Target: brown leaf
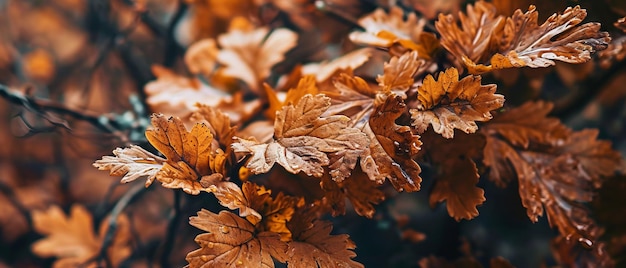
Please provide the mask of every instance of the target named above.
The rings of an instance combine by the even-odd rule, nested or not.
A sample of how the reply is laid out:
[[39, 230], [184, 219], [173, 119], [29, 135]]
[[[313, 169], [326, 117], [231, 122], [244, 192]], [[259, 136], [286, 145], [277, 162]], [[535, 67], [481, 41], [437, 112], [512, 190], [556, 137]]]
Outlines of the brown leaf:
[[188, 253], [186, 259], [191, 267], [234, 267], [238, 266], [245, 267], [251, 266], [258, 267], [274, 267], [273, 257], [280, 260], [286, 258], [287, 244], [281, 241], [279, 235], [271, 232], [256, 232], [254, 227], [251, 223], [228, 211], [221, 211], [218, 215], [203, 209], [198, 212], [198, 216], [189, 218], [191, 225], [206, 232], [198, 235], [195, 240], [201, 248]]
[[479, 177], [478, 171], [472, 158], [480, 156], [485, 143], [484, 137], [477, 134], [472, 135], [463, 133], [458, 133], [454, 139], [445, 139], [438, 135], [432, 132], [427, 132], [422, 136], [425, 152], [436, 167], [436, 180], [429, 197], [429, 202], [432, 208], [439, 202], [446, 201], [446, 205], [449, 215], [459, 221], [463, 219], [469, 220], [479, 215], [479, 213], [476, 207], [485, 201], [484, 190], [475, 186], [478, 181]]
[[146, 103], [150, 106], [150, 110], [173, 116], [184, 117], [196, 108], [196, 104], [199, 103], [210, 106], [216, 106], [225, 101], [231, 101], [231, 97], [226, 93], [212, 87], [198, 80], [181, 76], [163, 67], [153, 65], [152, 70], [157, 79], [146, 84], [144, 89], [147, 96]]
[[393, 5], [387, 14], [383, 9], [379, 8], [370, 14], [358, 20], [358, 22], [365, 30], [365, 32], [353, 32], [348, 36], [352, 42], [383, 48], [391, 48], [392, 54], [402, 54], [407, 51], [416, 51], [419, 57], [425, 59], [430, 59], [433, 49], [430, 44], [422, 44], [423, 35], [429, 35], [423, 32], [423, 28], [426, 23], [424, 19], [418, 19], [415, 13], [409, 13], [405, 21], [403, 10], [399, 7]]
[[199, 179], [204, 176], [209, 176], [214, 180], [218, 180], [222, 177], [222, 173], [216, 173], [216, 171], [222, 171], [225, 158], [224, 153], [219, 149], [214, 151], [211, 147], [213, 136], [209, 128], [206, 124], [197, 123], [189, 133], [179, 118], [171, 118], [167, 119], [162, 115], [153, 115], [152, 120], [153, 128], [146, 131], [146, 136], [149, 142], [168, 159], [161, 170], [156, 174], [156, 179], [160, 181], [164, 187], [171, 188], [181, 188], [186, 192], [192, 194], [198, 194], [200, 190], [206, 187], [201, 184]]
[[298, 84], [294, 88], [290, 88], [287, 92], [283, 100], [279, 100], [277, 92], [268, 85], [264, 83], [264, 87], [267, 97], [268, 97], [269, 107], [264, 114], [271, 120], [275, 120], [276, 112], [280, 111], [284, 106], [297, 104], [300, 99], [305, 95], [309, 94], [314, 95], [318, 95], [318, 90], [316, 86], [315, 76], [311, 75], [306, 75], [299, 79]]
[[288, 267], [363, 267], [363, 265], [351, 259], [356, 256], [353, 250], [356, 247], [347, 235], [330, 235], [332, 228], [332, 224], [326, 221], [318, 220], [311, 221], [311, 217], [306, 215], [297, 215], [297, 217], [293, 217], [288, 226], [292, 233], [293, 241], [288, 243], [288, 257], [286, 260]]
[[504, 26], [505, 21], [504, 17], [497, 15], [496, 7], [492, 4], [484, 1], [478, 1], [473, 5], [468, 4], [465, 13], [458, 12], [458, 20], [460, 21], [461, 29], [457, 24], [457, 19], [451, 14], [445, 15], [442, 13], [439, 14], [438, 20], [435, 24], [437, 31], [441, 34], [440, 41], [443, 47], [459, 59], [466, 57], [473, 62], [482, 62], [488, 59], [491, 55], [492, 51], [496, 50], [500, 38], [502, 38], [501, 32]]
[[421, 180], [420, 176], [421, 168], [413, 159], [420, 149], [421, 143], [418, 135], [412, 135], [410, 127], [397, 125], [395, 122], [402, 114], [406, 112], [406, 106], [401, 97], [391, 94], [377, 104], [364, 130], [370, 139], [370, 154], [361, 158], [361, 167], [366, 174], [373, 180], [381, 183], [387, 177], [396, 190], [401, 191], [405, 190], [410, 192], [419, 191]]
[[615, 27], [621, 30], [626, 33], [626, 17], [623, 17], [617, 20], [614, 24]]
[[341, 56], [330, 61], [326, 61], [318, 63], [308, 63], [302, 67], [302, 74], [315, 76], [315, 80], [319, 83], [326, 81], [339, 71], [349, 70], [353, 70], [359, 67], [368, 61], [373, 51], [371, 48], [362, 48], [342, 55]]
[[146, 176], [146, 187], [152, 184], [152, 183], [156, 177], [157, 172], [161, 169], [166, 159], [157, 156], [136, 145], [131, 145], [130, 148], [117, 148], [112, 152], [116, 157], [108, 156], [103, 156], [101, 160], [97, 160], [92, 165], [100, 170], [109, 170], [111, 176], [123, 176], [120, 182], [125, 183], [133, 181], [138, 178]]
[[293, 32], [284, 28], [275, 29], [270, 33], [268, 28], [263, 27], [250, 31], [245, 31], [236, 29], [229, 32], [218, 37], [218, 42], [222, 49], [218, 53], [217, 58], [218, 62], [227, 66], [223, 74], [241, 79], [254, 91], [260, 90], [259, 86], [261, 85], [263, 80], [269, 76], [271, 67], [282, 61], [285, 53], [296, 45], [297, 35]]
[[408, 52], [399, 57], [392, 57], [389, 62], [384, 63], [384, 74], [377, 77], [377, 81], [384, 92], [388, 92], [392, 90], [399, 90], [406, 91], [414, 82], [414, 78], [418, 70], [424, 63], [424, 61], [418, 58], [418, 53], [414, 51], [412, 52]]
[[184, 60], [191, 73], [196, 74], [201, 74], [206, 77], [210, 77], [214, 73], [216, 62], [217, 55], [219, 51], [216, 44], [215, 40], [211, 38], [207, 38], [194, 43], [189, 47], [185, 53]]
[[198, 109], [191, 115], [192, 121], [203, 121], [207, 123], [211, 131], [214, 143], [213, 148], [220, 148], [227, 153], [233, 141], [237, 128], [232, 126], [230, 117], [228, 114], [224, 113], [215, 107], [201, 104], [197, 104]]
[[496, 85], [492, 84], [486, 85], [481, 85], [481, 77], [471, 75], [465, 77], [459, 81], [458, 71], [454, 68], [449, 68], [444, 72], [440, 72], [437, 81], [430, 75], [425, 78], [422, 85], [418, 89], [418, 103], [417, 108], [410, 110], [413, 125], [419, 134], [425, 132], [429, 125], [433, 125], [433, 130], [446, 138], [453, 138], [455, 128], [463, 131], [466, 133], [474, 133], [478, 128], [476, 121], [487, 121], [492, 118], [490, 111], [500, 108], [504, 102], [504, 96], [495, 93], [496, 89]]
[[600, 32], [600, 23], [588, 23], [577, 26], [587, 15], [586, 11], [578, 6], [573, 8], [569, 7], [561, 14], [553, 14], [542, 25], [538, 24], [538, 14], [533, 5], [524, 13], [518, 9], [505, 22], [503, 16], [495, 16], [495, 5], [481, 1], [474, 6], [468, 5], [467, 17], [460, 13], [460, 19], [463, 30], [459, 29], [454, 18], [450, 15], [441, 15], [435, 26], [442, 36], [442, 45], [462, 62], [468, 69], [470, 73], [480, 73], [497, 69], [528, 66], [534, 68], [554, 65], [556, 60], [572, 63], [582, 63], [590, 60], [593, 52], [605, 49], [610, 39], [607, 32]]
[[[326, 117], [320, 116], [330, 107], [330, 99], [322, 95], [304, 95], [296, 105], [285, 106], [276, 116], [274, 127], [275, 131], [274, 138], [271, 142], [263, 144], [253, 140], [247, 140], [240, 138], [232, 145], [235, 152], [241, 152], [253, 155], [245, 166], [256, 174], [269, 172], [274, 163], [278, 163], [288, 171], [295, 174], [301, 171], [310, 176], [320, 177], [324, 172], [323, 166], [333, 165], [327, 155], [333, 153], [340, 153], [344, 156], [332, 160], [342, 162], [338, 166], [348, 165], [350, 170], [354, 168], [361, 153], [367, 149], [367, 140], [365, 136], [360, 130], [348, 127], [350, 119], [344, 116], [335, 115]], [[334, 179], [339, 180], [344, 179], [344, 173], [338, 171]]]
[[[33, 222], [33, 226], [36, 232], [46, 236], [32, 244], [32, 251], [37, 255], [43, 257], [58, 257], [52, 267], [67, 267], [85, 264], [99, 254], [102, 241], [108, 226], [104, 220], [100, 232], [100, 236], [96, 236], [93, 231], [93, 220], [91, 214], [83, 207], [79, 205], [72, 205], [69, 217], [66, 217], [63, 211], [58, 206], [53, 206], [45, 211], [34, 211], [32, 214]], [[128, 243], [130, 238], [129, 223], [127, 217], [119, 217], [117, 220], [117, 229], [114, 235], [113, 241], [110, 247], [107, 251], [107, 255], [110, 259], [113, 266], [117, 266], [132, 253], [130, 246]]]
[[[601, 186], [603, 176], [611, 175], [620, 165], [620, 155], [611, 149], [610, 143], [596, 140], [598, 132], [594, 130], [587, 130], [572, 132], [560, 124], [553, 123], [548, 129], [540, 123], [554, 121], [545, 118], [545, 114], [536, 118], [533, 126], [527, 120], [528, 128], [537, 127], [547, 131], [542, 134], [527, 130], [514, 134], [502, 129], [515, 122], [497, 118], [494, 125], [486, 124], [481, 132], [488, 138], [484, 151], [485, 158], [484, 163], [492, 169], [497, 169], [497, 172], [490, 172], [492, 176], [511, 175], [516, 174], [519, 182], [520, 197], [530, 219], [534, 222], [542, 215], [545, 209], [551, 226], [556, 226], [562, 235], [591, 246], [595, 243], [595, 239], [591, 234], [595, 224], [588, 214], [588, 210], [580, 203], [592, 201], [593, 191]], [[521, 109], [531, 110], [539, 108], [541, 112], [541, 105], [527, 105], [510, 111], [507, 120], [513, 120], [526, 112]], [[505, 180], [501, 178], [492, 178], [503, 184]], [[498, 156], [502, 160], [495, 160]], [[504, 168], [505, 172], [499, 172]]]
[[221, 205], [226, 207], [232, 210], [239, 209], [239, 216], [244, 217], [252, 216], [257, 217], [260, 221], [263, 217], [252, 207], [258, 207], [269, 197], [270, 191], [259, 192], [255, 186], [248, 182], [244, 183], [241, 189], [236, 183], [225, 181], [221, 181], [208, 186], [206, 191], [214, 194]]
[[323, 176], [321, 184], [325, 194], [322, 203], [329, 208], [334, 216], [345, 214], [345, 199], [347, 198], [358, 215], [370, 218], [374, 216], [375, 210], [374, 205], [378, 204], [385, 199], [384, 193], [378, 189], [379, 184], [374, 181], [370, 180], [368, 175], [357, 169], [352, 176], [341, 182], [335, 182], [328, 176]]

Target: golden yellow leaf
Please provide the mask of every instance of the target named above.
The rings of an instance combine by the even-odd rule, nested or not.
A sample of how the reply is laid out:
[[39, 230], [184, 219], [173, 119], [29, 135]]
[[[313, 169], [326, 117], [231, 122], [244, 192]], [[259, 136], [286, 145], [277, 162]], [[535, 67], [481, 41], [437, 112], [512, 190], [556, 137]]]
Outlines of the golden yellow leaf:
[[265, 92], [268, 98], [269, 108], [265, 111], [265, 115], [271, 120], [275, 120], [276, 112], [281, 110], [283, 106], [290, 105], [295, 105], [303, 96], [308, 94], [313, 95], [318, 95], [318, 90], [316, 84], [315, 76], [311, 75], [306, 75], [299, 79], [298, 83], [295, 88], [290, 88], [287, 92], [283, 100], [279, 100], [277, 93], [269, 85], [265, 84], [264, 85]]
[[401, 90], [406, 91], [414, 82], [414, 78], [417, 73], [419, 68], [424, 64], [424, 61], [418, 58], [418, 53], [414, 51], [408, 52], [399, 57], [392, 57], [389, 62], [384, 63], [384, 71], [383, 75], [378, 75], [377, 80], [383, 92], [388, 92], [392, 90]]
[[440, 73], [437, 81], [430, 74], [425, 78], [422, 85], [418, 89], [418, 103], [417, 108], [410, 110], [413, 125], [418, 133], [424, 133], [430, 124], [433, 126], [433, 130], [438, 133], [447, 138], [452, 138], [454, 135], [454, 128], [459, 129], [467, 133], [474, 133], [478, 128], [476, 121], [489, 121], [492, 117], [490, 111], [500, 108], [504, 102], [504, 97], [499, 94], [495, 94], [496, 89], [496, 85], [492, 84], [488, 85], [481, 85], [481, 77], [471, 75], [465, 77], [459, 81], [458, 71], [454, 68], [450, 68]]
[[211, 145], [213, 137], [209, 128], [206, 124], [198, 123], [188, 132], [179, 118], [171, 118], [167, 119], [162, 115], [153, 115], [152, 120], [153, 128], [146, 130], [146, 136], [149, 142], [167, 158], [167, 161], [162, 168], [156, 175], [156, 179], [160, 181], [164, 187], [171, 188], [181, 188], [186, 192], [192, 194], [198, 194], [200, 190], [206, 187], [201, 184], [199, 180], [204, 176], [209, 176], [213, 179], [204, 179], [214, 181], [218, 180], [222, 177], [222, 173], [215, 173], [223, 167], [215, 165], [216, 160], [223, 160], [223, 152], [219, 149], [213, 150]]

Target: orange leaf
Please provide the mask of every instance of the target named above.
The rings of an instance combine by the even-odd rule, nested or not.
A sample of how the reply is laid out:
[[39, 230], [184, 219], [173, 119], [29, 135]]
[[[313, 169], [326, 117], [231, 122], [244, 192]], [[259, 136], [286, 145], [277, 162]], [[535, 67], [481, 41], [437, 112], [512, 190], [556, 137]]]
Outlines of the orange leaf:
[[418, 89], [418, 102], [417, 109], [411, 109], [412, 124], [416, 129], [419, 134], [425, 132], [429, 125], [433, 125], [433, 130], [446, 138], [452, 138], [454, 135], [454, 128], [459, 129], [467, 133], [474, 133], [478, 128], [476, 121], [487, 121], [492, 118], [490, 111], [500, 108], [504, 102], [504, 97], [499, 94], [495, 94], [496, 89], [496, 85], [492, 84], [488, 85], [481, 85], [481, 76], [467, 76], [459, 81], [458, 71], [454, 68], [449, 68], [444, 72], [440, 72], [438, 80], [435, 80], [430, 74], [425, 78], [422, 85]]
[[215, 162], [220, 162], [224, 160], [224, 153], [219, 149], [213, 151], [211, 144], [213, 137], [209, 128], [206, 124], [197, 123], [189, 133], [179, 118], [171, 118], [167, 119], [162, 115], [153, 115], [152, 120], [153, 128], [146, 131], [146, 136], [148, 140], [153, 146], [167, 157], [167, 161], [163, 167], [156, 175], [156, 179], [162, 182], [163, 186], [169, 188], [181, 188], [186, 192], [192, 194], [197, 194], [205, 187], [200, 183], [199, 179], [204, 176], [209, 176], [213, 179], [204, 179], [213, 181], [218, 180], [223, 176], [215, 171], [223, 168], [215, 165]]
[[186, 259], [191, 267], [233, 267], [237, 266], [246, 267], [274, 267], [273, 257], [280, 260], [286, 258], [287, 244], [281, 241], [279, 235], [271, 232], [256, 232], [254, 227], [251, 223], [228, 211], [221, 211], [218, 215], [203, 209], [198, 212], [198, 216], [190, 218], [190, 224], [206, 232], [198, 235], [195, 239], [200, 248], [187, 254]]
[[[100, 249], [102, 242], [107, 230], [108, 224], [103, 224], [100, 232], [100, 236], [96, 236], [93, 231], [93, 220], [91, 214], [82, 206], [74, 204], [71, 208], [69, 217], [66, 217], [62, 210], [58, 206], [53, 206], [45, 211], [34, 211], [32, 214], [33, 222], [33, 226], [36, 232], [46, 236], [32, 244], [32, 249], [35, 254], [42, 257], [58, 257], [52, 267], [65, 267], [81, 265], [85, 264], [100, 253]], [[125, 216], [117, 218], [117, 229], [115, 233], [111, 247], [107, 249], [107, 254], [114, 266], [118, 265], [132, 253], [129, 243], [130, 237], [129, 224], [128, 220]]]
[[384, 99], [381, 104], [377, 104], [364, 130], [370, 139], [370, 151], [368, 155], [361, 158], [361, 167], [366, 174], [372, 179], [381, 183], [384, 178], [388, 178], [396, 190], [401, 191], [405, 190], [410, 192], [419, 190], [421, 181], [420, 175], [421, 169], [413, 159], [420, 149], [421, 143], [418, 135], [412, 135], [410, 127], [397, 125], [395, 122], [406, 110], [406, 106], [401, 97], [391, 94]]

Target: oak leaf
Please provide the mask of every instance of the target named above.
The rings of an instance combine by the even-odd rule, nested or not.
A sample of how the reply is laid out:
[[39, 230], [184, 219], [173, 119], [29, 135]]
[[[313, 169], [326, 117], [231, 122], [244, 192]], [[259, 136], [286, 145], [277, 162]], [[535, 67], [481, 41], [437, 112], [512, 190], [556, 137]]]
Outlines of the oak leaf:
[[400, 96], [390, 94], [376, 104], [368, 123], [364, 129], [370, 140], [369, 154], [361, 158], [361, 167], [366, 174], [372, 179], [378, 182], [382, 182], [387, 177], [396, 190], [413, 192], [420, 190], [421, 177], [419, 176], [421, 169], [417, 163], [413, 159], [419, 151], [422, 144], [419, 140], [420, 136], [412, 134], [410, 127], [397, 125], [395, 121], [407, 110], [406, 105]]
[[[45, 211], [35, 211], [32, 213], [33, 225], [35, 231], [46, 236], [32, 244], [32, 251], [37, 255], [43, 257], [57, 257], [58, 259], [54, 262], [53, 267], [72, 267], [86, 264], [100, 253], [103, 240], [107, 232], [108, 224], [101, 224], [100, 232], [98, 236], [93, 232], [93, 220], [91, 214], [83, 207], [79, 205], [73, 205], [70, 210], [70, 214], [68, 218], [59, 207], [53, 206]], [[129, 220], [124, 216], [120, 216], [117, 220], [117, 228], [114, 234], [113, 241], [110, 246], [106, 251], [107, 255], [113, 266], [117, 266], [132, 253], [129, 243], [130, 239]], [[96, 267], [96, 263], [92, 263], [89, 267]]]
[[191, 131], [187, 131], [180, 119], [176, 118], [171, 118], [167, 119], [162, 115], [153, 115], [152, 120], [153, 128], [146, 130], [146, 137], [150, 143], [166, 157], [167, 161], [161, 170], [156, 174], [156, 179], [160, 181], [164, 187], [171, 188], [181, 188], [186, 192], [192, 194], [197, 194], [205, 187], [198, 180], [205, 176], [212, 178], [204, 178], [208, 181], [214, 181], [222, 178], [224, 174], [215, 172], [224, 170], [225, 156], [221, 149], [213, 150], [211, 145], [213, 137], [209, 128], [206, 124], [198, 123], [193, 127]]
[[238, 78], [245, 82], [253, 91], [257, 91], [263, 80], [269, 76], [271, 68], [276, 64], [282, 61], [285, 53], [296, 45], [297, 36], [296, 33], [284, 28], [275, 29], [270, 32], [268, 27], [264, 27], [249, 31], [235, 29], [218, 37], [218, 42], [221, 48], [217, 56], [217, 61], [227, 66], [223, 73], [227, 75]]
[[300, 213], [289, 222], [288, 226], [292, 233], [293, 241], [288, 243], [288, 257], [286, 261], [289, 267], [363, 267], [363, 265], [353, 260], [356, 255], [352, 250], [357, 246], [349, 239], [348, 235], [329, 235], [332, 229], [332, 225], [329, 221], [315, 220], [310, 216]]
[[[248, 140], [240, 138], [232, 145], [235, 152], [251, 154], [246, 167], [256, 174], [268, 172], [276, 162], [288, 171], [295, 174], [301, 171], [310, 176], [322, 176], [324, 172], [323, 167], [332, 164], [327, 154], [340, 153], [344, 156], [333, 159], [340, 162], [339, 166], [348, 165], [349, 169], [354, 168], [362, 151], [367, 149], [367, 140], [365, 136], [360, 130], [348, 127], [350, 118], [339, 115], [335, 115], [324, 117], [320, 116], [330, 107], [330, 99], [322, 95], [304, 95], [296, 105], [285, 106], [281, 111], [276, 114], [274, 139], [268, 143], [260, 143], [254, 140]], [[336, 173], [335, 179], [340, 180], [344, 179], [344, 173]]]
[[[463, 30], [459, 29], [454, 18], [450, 15], [441, 15], [435, 26], [442, 36], [442, 45], [460, 60], [468, 69], [469, 73], [480, 73], [497, 69], [528, 66], [534, 68], [554, 65], [556, 60], [572, 63], [582, 63], [590, 60], [592, 52], [605, 49], [610, 39], [607, 32], [600, 32], [600, 23], [589, 23], [578, 25], [587, 15], [586, 10], [577, 6], [573, 8], [569, 7], [561, 14], [553, 14], [542, 25], [538, 24], [538, 14], [533, 5], [524, 13], [518, 9], [505, 22], [503, 16], [495, 16], [495, 5], [481, 1], [476, 3], [475, 7], [483, 12], [477, 12], [468, 4], [467, 15], [473, 20], [464, 20], [465, 16], [460, 14]], [[483, 20], [481, 14], [487, 14]], [[480, 25], [484, 23], [487, 27]], [[477, 39], [479, 43], [474, 43]]]
[[496, 88], [495, 84], [481, 85], [481, 76], [468, 75], [459, 81], [458, 71], [452, 67], [439, 74], [438, 81], [429, 75], [424, 79], [423, 83], [418, 89], [418, 101], [417, 108], [410, 110], [413, 125], [419, 134], [425, 132], [429, 125], [433, 125], [433, 130], [446, 138], [453, 138], [455, 128], [467, 133], [474, 133], [478, 128], [476, 121], [489, 121], [492, 117], [490, 111], [503, 107], [504, 97], [499, 94], [495, 94]]
[[[493, 172], [489, 175], [516, 175], [519, 182], [519, 191], [523, 206], [527, 209], [528, 216], [534, 223], [546, 211], [550, 225], [557, 227], [561, 235], [591, 246], [595, 243], [592, 233], [595, 224], [588, 214], [588, 210], [581, 204], [592, 200], [594, 190], [601, 186], [603, 176], [611, 175], [620, 165], [620, 155], [611, 149], [610, 143], [596, 140], [598, 132], [594, 130], [586, 130], [573, 132], [559, 124], [554, 124], [544, 135], [538, 136], [536, 132], [525, 130], [512, 136], [510, 131], [501, 130], [508, 125], [502, 123], [514, 124], [514, 121], [507, 121], [527, 112], [519, 109], [532, 109], [538, 105], [526, 105], [509, 111], [512, 116], [494, 119], [494, 125], [486, 124], [481, 132], [488, 138], [484, 151], [485, 158], [484, 163], [492, 169], [503, 169], [507, 172]], [[534, 124], [528, 124], [527, 128], [534, 128], [540, 125], [545, 119], [536, 116]], [[495, 156], [504, 160], [494, 161]], [[501, 178], [493, 178], [503, 183]], [[521, 135], [529, 135], [522, 139]]]
[[109, 170], [111, 176], [124, 176], [121, 180], [122, 183], [130, 182], [146, 175], [147, 179], [145, 183], [147, 187], [152, 184], [158, 171], [162, 168], [164, 163], [166, 160], [147, 151], [139, 146], [131, 145], [130, 148], [117, 148], [112, 152], [116, 157], [108, 156], [103, 156], [101, 160], [97, 160], [92, 165], [100, 170]]
[[219, 215], [203, 209], [198, 212], [198, 216], [189, 218], [191, 225], [206, 232], [198, 235], [195, 239], [200, 248], [188, 253], [186, 257], [190, 267], [274, 267], [274, 262], [272, 257], [278, 260], [283, 260], [287, 258], [287, 243], [281, 241], [278, 234], [270, 232], [257, 232], [253, 224], [242, 218], [228, 211], [221, 211]]
[[436, 168], [435, 175], [436, 180], [429, 196], [429, 202], [432, 208], [439, 202], [446, 201], [446, 205], [449, 215], [459, 221], [463, 219], [469, 220], [479, 215], [479, 213], [476, 207], [482, 204], [485, 200], [483, 189], [476, 187], [479, 177], [478, 170], [475, 163], [472, 158], [479, 157], [485, 144], [485, 140], [483, 136], [476, 134], [457, 133], [454, 139], [446, 139], [432, 132], [426, 132], [422, 137], [424, 144], [424, 151]]

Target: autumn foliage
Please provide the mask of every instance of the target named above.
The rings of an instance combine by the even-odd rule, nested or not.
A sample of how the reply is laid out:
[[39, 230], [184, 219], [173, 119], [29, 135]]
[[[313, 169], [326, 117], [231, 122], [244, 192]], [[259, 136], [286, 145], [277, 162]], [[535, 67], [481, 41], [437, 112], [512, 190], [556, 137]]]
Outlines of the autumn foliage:
[[[103, 143], [91, 165], [133, 186], [115, 194], [115, 184], [99, 206], [88, 202], [56, 202], [51, 206], [16, 207], [26, 215], [35, 237], [29, 247], [35, 257], [46, 258], [53, 267], [111, 267], [152, 266], [155, 258], [164, 267], [186, 260], [188, 267], [353, 267], [397, 265], [403, 267], [512, 267], [517, 264], [501, 257], [503, 250], [480, 256], [465, 241], [460, 256], [415, 255], [400, 261], [360, 259], [359, 241], [377, 243], [352, 234], [359, 222], [378, 222], [379, 226], [392, 224], [395, 238], [428, 247], [428, 233], [410, 226], [413, 219], [396, 211], [427, 203], [433, 210], [442, 206], [457, 227], [479, 217], [507, 218], [482, 212], [481, 207], [504, 193], [514, 196], [510, 214], [525, 210], [524, 221], [538, 223], [543, 216], [554, 230], [552, 246], [554, 264], [575, 267], [610, 267], [625, 263], [619, 255], [626, 246], [625, 232], [613, 231], [615, 218], [603, 217], [600, 222], [594, 217], [621, 205], [606, 199], [604, 183], [623, 179], [624, 158], [597, 129], [571, 126], [562, 121], [559, 98], [542, 96], [555, 83], [550, 71], [574, 72], [574, 63], [590, 67], [558, 82], [576, 88], [596, 86], [585, 81], [618, 68], [625, 58], [626, 16], [609, 25], [585, 21], [588, 13], [584, 6], [566, 7], [525, 3], [520, 8], [511, 1], [363, 1], [341, 0], [315, 1], [244, 0], [230, 1], [93, 1], [127, 13], [130, 30], [108, 25], [116, 34], [104, 49], [120, 50], [113, 62], [124, 63], [132, 77], [147, 71], [149, 80], [135, 77], [139, 95], [125, 114], [94, 115], [6, 87], [1, 95], [45, 121], [46, 126], [78, 136], [66, 119], [85, 121], [109, 136], [101, 139], [82, 137], [86, 144]], [[26, 76], [39, 85], [59, 85], [49, 51], [35, 50], [23, 58]], [[130, 45], [151, 47], [145, 40], [159, 34], [164, 38], [166, 54], [144, 66], [133, 62], [139, 52], [125, 51]], [[151, 15], [173, 13], [165, 31], [155, 30]], [[13, 8], [36, 12], [38, 3], [8, 4]], [[404, 198], [418, 192], [427, 198], [410, 206]], [[37, 133], [26, 117], [20, 117], [29, 134]], [[106, 62], [110, 50], [105, 50], [97, 62]], [[12, 186], [2, 184], [1, 192], [9, 194]], [[103, 73], [103, 79], [113, 79], [114, 73]], [[14, 204], [20, 199], [8, 194]]]

